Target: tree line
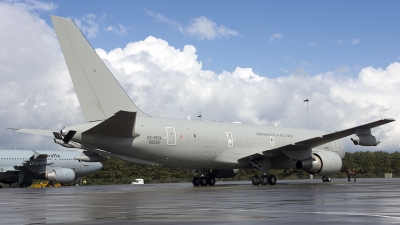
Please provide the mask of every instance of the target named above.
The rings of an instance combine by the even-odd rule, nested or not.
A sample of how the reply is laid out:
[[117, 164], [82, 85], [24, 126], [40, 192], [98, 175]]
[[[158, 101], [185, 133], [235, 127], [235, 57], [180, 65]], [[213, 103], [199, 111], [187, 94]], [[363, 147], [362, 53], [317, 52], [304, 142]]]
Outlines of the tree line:
[[[188, 172], [184, 170], [172, 169], [162, 167], [146, 166], [139, 165], [123, 161], [112, 157], [103, 163], [103, 169], [95, 173], [82, 178], [93, 184], [110, 183], [130, 183], [136, 178], [144, 178], [146, 183], [173, 182], [189, 182], [196, 174]], [[332, 177], [342, 178], [346, 177], [347, 169], [355, 169], [357, 173], [357, 177], [384, 177], [384, 173], [392, 173], [394, 177], [400, 177], [400, 154], [398, 151], [391, 153], [380, 151], [374, 152], [346, 152], [340, 172]], [[279, 179], [302, 179], [309, 178], [309, 174], [305, 170], [291, 169], [271, 169], [270, 173], [275, 175]], [[234, 178], [224, 179], [225, 180], [250, 180], [252, 176], [263, 174], [257, 169], [241, 169]]]

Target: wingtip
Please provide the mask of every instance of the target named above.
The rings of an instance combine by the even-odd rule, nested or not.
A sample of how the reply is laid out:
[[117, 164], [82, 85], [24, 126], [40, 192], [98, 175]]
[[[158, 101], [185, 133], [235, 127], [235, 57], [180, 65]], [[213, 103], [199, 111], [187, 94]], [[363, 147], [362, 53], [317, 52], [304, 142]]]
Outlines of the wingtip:
[[382, 120], [386, 120], [392, 122], [396, 120], [393, 118], [385, 118]]

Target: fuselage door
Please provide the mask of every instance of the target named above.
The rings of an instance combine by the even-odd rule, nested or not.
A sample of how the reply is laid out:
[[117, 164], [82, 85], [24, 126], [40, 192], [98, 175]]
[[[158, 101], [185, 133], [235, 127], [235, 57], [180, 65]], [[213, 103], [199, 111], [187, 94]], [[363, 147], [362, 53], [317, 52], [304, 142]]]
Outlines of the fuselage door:
[[232, 132], [226, 132], [227, 139], [228, 145], [228, 147], [233, 147], [233, 137], [231, 133]]
[[167, 145], [170, 146], [175, 146], [176, 144], [176, 133], [174, 128], [172, 127], [166, 127], [167, 135]]

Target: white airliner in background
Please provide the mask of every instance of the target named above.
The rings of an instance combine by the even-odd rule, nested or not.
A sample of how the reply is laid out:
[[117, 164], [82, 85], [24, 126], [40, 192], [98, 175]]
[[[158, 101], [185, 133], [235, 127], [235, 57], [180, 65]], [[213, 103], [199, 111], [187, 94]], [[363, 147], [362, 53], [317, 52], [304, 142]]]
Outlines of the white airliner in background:
[[264, 184], [276, 185], [276, 177], [268, 172], [272, 168], [294, 168], [303, 169], [312, 174], [321, 175], [324, 182], [330, 181], [330, 176], [340, 171], [345, 152], [341, 144], [337, 140], [354, 134], [351, 139], [356, 145], [369, 146], [375, 146], [380, 142], [371, 133], [372, 128], [394, 121], [394, 119], [384, 119], [340, 131], [329, 133], [323, 131], [315, 130], [269, 126], [247, 125], [243, 124], [199, 121], [151, 117], [144, 113], [133, 103], [104, 63], [79, 30], [72, 20], [55, 16], [51, 17], [86, 123], [64, 127], [60, 132], [26, 129], [15, 129], [21, 132], [53, 136], [56, 143], [68, 148], [78, 148], [101, 154], [114, 156], [127, 161], [145, 165], [160, 166], [198, 172], [202, 176], [193, 178], [193, 186], [215, 185], [215, 178], [233, 177], [240, 168], [259, 168], [263, 173], [262, 177], [254, 176], [252, 180], [253, 185]]
[[100, 162], [107, 160], [108, 158], [103, 156], [99, 156], [90, 152], [85, 151], [47, 150], [36, 151], [32, 150], [0, 150], [0, 182], [7, 184], [14, 188], [17, 187], [26, 187], [32, 184], [32, 181], [36, 179], [44, 179], [56, 183], [69, 184], [79, 177], [85, 176], [96, 172], [102, 168], [102, 164]]

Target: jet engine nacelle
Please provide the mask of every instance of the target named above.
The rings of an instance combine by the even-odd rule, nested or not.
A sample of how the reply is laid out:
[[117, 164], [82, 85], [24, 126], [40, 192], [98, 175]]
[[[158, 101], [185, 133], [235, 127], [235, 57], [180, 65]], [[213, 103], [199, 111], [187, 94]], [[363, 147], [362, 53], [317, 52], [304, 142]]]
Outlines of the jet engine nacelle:
[[311, 174], [315, 174], [325, 176], [327, 176], [335, 174], [340, 171], [340, 170], [342, 166], [342, 160], [339, 155], [333, 152], [329, 151], [322, 151], [314, 153], [313, 154], [310, 158], [309, 158], [302, 160], [297, 161], [295, 166], [299, 169], [303, 169], [310, 173]]
[[75, 171], [71, 169], [67, 168], [55, 168], [49, 171], [46, 171], [44, 175], [44, 179], [47, 180], [60, 183], [70, 183], [75, 180]]
[[381, 141], [377, 141], [376, 137], [372, 135], [356, 135], [350, 139], [353, 141], [354, 145], [367, 146], [375, 146], [379, 144], [380, 142]]

